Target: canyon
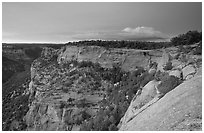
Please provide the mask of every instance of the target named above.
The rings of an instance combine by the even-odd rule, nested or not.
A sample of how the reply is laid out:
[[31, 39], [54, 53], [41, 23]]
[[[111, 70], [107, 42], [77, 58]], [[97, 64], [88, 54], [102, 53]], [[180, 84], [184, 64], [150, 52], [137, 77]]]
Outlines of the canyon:
[[[105, 76], [103, 76], [118, 67], [123, 71], [122, 77], [127, 75], [126, 73], [133, 73], [138, 72], [142, 67], [151, 78], [139, 85], [135, 93], [130, 94], [124, 93], [125, 100], [129, 102], [128, 107], [119, 121], [115, 123], [118, 130], [201, 130], [202, 118], [201, 107], [202, 109], [201, 95], [202, 83], [201, 85], [202, 56], [191, 53], [179, 53], [179, 47], [170, 47], [161, 49], [145, 50], [135, 49], [113, 48], [108, 49], [104, 47], [94, 46], [71, 46], [67, 45], [57, 49], [49, 47], [43, 47], [40, 56], [32, 61], [30, 68], [30, 78], [24, 88], [23, 95], [28, 98], [26, 115], [22, 118], [26, 125], [25, 130], [32, 130], [36, 131], [43, 130], [49, 131], [54, 130], [58, 130], [62, 131], [67, 130], [71, 131], [78, 130], [83, 130], [82, 125], [87, 122], [95, 118], [102, 108], [102, 103], [110, 98], [108, 91], [112, 88], [123, 85], [120, 80], [113, 81]], [[163, 74], [171, 77], [172, 76], [180, 82], [170, 82], [169, 84], [176, 84], [174, 88], [162, 84], [163, 80], [157, 80], [151, 77], [152, 74], [161, 76]], [[11, 130], [18, 128], [20, 122], [12, 119]], [[196, 48], [197, 44], [191, 45], [192, 51]], [[170, 69], [164, 66], [170, 62], [171, 66]], [[20, 57], [25, 56], [20, 50]], [[141, 77], [145, 74], [143, 71], [139, 77]], [[111, 106], [117, 106], [114, 102]], [[12, 99], [14, 92], [10, 96]], [[157, 64], [156, 66], [152, 64]], [[103, 106], [108, 108], [108, 106]]]

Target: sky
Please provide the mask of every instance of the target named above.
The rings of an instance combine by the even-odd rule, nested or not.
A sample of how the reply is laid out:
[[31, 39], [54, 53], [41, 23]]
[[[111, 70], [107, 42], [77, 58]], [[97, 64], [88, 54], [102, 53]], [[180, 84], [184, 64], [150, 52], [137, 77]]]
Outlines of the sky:
[[188, 3], [168, 3], [170, 2], [160, 3], [156, 2], [152, 3], [146, 2], [147, 3], [129, 2], [110, 2], [106, 3], [100, 2], [93, 3], [87, 2], [79, 2], [75, 3], [71, 2], [27, 2], [3, 2], [2, 7], [2, 42], [41, 42], [62, 43], [70, 41], [89, 40], [94, 40], [98, 39], [105, 40], [128, 40], [151, 41], [168, 41], [176, 35], [185, 33], [190, 30], [202, 31], [202, 2]]

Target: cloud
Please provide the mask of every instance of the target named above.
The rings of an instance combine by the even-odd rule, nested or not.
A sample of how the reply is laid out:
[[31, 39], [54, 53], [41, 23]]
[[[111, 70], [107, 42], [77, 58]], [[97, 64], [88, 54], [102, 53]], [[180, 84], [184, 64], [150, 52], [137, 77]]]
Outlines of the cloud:
[[121, 34], [120, 32], [119, 34], [125, 38], [132, 40], [152, 40], [156, 39], [154, 40], [163, 39], [168, 39], [169, 37], [169, 36], [159, 31], [158, 31], [151, 27], [145, 27], [144, 26], [140, 27], [132, 28], [128, 27], [122, 30]]
[[122, 30], [123, 31], [128, 33], [137, 34], [146, 34], [151, 35], [155, 33], [162, 33], [159, 31], [155, 31], [154, 28], [150, 27], [145, 27], [141, 26], [143, 27], [137, 27], [134, 29], [135, 28], [130, 28], [128, 27]]

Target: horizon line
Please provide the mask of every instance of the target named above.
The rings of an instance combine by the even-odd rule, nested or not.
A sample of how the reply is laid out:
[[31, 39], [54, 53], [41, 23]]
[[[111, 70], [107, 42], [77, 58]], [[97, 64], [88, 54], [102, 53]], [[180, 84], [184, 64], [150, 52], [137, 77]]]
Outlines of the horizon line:
[[74, 42], [87, 41], [131, 41], [135, 42], [133, 41], [137, 42], [135, 41], [142, 42], [170, 42], [170, 40], [168, 41], [150, 41], [146, 40], [148, 41], [142, 40], [112, 40], [98, 39], [88, 39], [86, 40], [77, 40], [62, 42], [36, 42], [38, 41], [34, 42], [2, 42], [3, 45], [3, 43], [10, 44], [64, 44], [72, 42], [70, 43]]

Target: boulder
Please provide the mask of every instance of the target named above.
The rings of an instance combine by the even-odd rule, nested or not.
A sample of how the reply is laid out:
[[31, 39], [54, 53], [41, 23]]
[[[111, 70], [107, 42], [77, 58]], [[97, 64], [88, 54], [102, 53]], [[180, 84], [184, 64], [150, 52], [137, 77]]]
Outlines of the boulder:
[[141, 95], [139, 95], [133, 102], [132, 100], [133, 106], [133, 108], [138, 109], [142, 107], [143, 106], [152, 99], [153, 99], [156, 94], [156, 91], [155, 86], [157, 86], [159, 82], [155, 80], [154, 80], [152, 81], [151, 81], [145, 85], [142, 89]]
[[193, 75], [187, 75], [185, 79], [186, 80], [188, 80], [194, 77]]
[[172, 66], [175, 68], [179, 67], [182, 63], [181, 61], [174, 59], [170, 62], [172, 62]]
[[148, 72], [150, 74], [155, 74], [156, 72], [156, 68], [150, 68]]
[[177, 69], [175, 70], [173, 70], [169, 72], [169, 75], [172, 76], [178, 77], [180, 80], [182, 77], [182, 71], [181, 71]]
[[150, 106], [141, 112], [139, 114], [126, 124], [122, 126], [119, 130], [128, 131], [145, 131], [143, 130], [152, 131], [158, 131], [185, 130], [202, 130], [202, 76], [198, 76], [186, 81], [178, 86], [173, 90], [168, 93], [155, 103]]
[[183, 74], [183, 78], [186, 79], [188, 75], [194, 75], [196, 73], [196, 69], [193, 65], [189, 65], [185, 67], [182, 69]]
[[125, 124], [133, 117], [134, 113], [147, 103], [153, 99], [156, 95], [157, 93], [155, 87], [156, 86], [158, 86], [159, 82], [154, 80], [148, 83], [142, 88], [142, 92], [135, 96], [132, 100], [129, 107], [126, 112], [124, 116], [121, 120], [119, 125], [117, 126], [120, 127]]
[[163, 67], [168, 63], [166, 62], [169, 62], [171, 57], [170, 56], [169, 52], [168, 54], [167, 52], [164, 48], [163, 50], [163, 53], [161, 58], [160, 59], [158, 63], [157, 69], [159, 72], [159, 69], [162, 73], [164, 71]]
[[202, 75], [202, 67], [199, 67], [199, 69], [198, 67], [194, 76], [197, 76]]

